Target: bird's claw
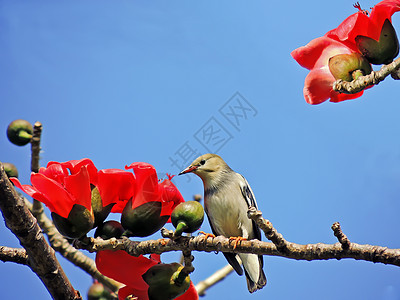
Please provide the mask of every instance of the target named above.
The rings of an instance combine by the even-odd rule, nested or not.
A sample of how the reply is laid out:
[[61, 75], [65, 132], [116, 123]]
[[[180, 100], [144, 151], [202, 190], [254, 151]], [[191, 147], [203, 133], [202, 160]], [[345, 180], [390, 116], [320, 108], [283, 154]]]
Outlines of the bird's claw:
[[247, 240], [246, 238], [242, 237], [229, 237], [229, 241], [234, 240], [234, 245], [233, 249], [237, 249], [236, 248], [239, 242], [243, 240]]
[[207, 240], [207, 238], [212, 237], [210, 238], [215, 238], [215, 235], [210, 233], [207, 233], [203, 231], [199, 231], [199, 234], [201, 234], [205, 235], [205, 240]]

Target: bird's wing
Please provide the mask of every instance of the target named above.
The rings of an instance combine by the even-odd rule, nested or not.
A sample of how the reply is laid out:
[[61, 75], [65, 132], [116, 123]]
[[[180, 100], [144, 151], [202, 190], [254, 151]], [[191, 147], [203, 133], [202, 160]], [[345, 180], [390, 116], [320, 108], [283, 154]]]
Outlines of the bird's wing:
[[[228, 262], [236, 272], [239, 275], [243, 275], [243, 270], [241, 266], [236, 257], [236, 254], [232, 253], [228, 253], [222, 252]], [[212, 222], [209, 222], [211, 229], [214, 235], [218, 235], [214, 229], [211, 223]]]
[[[253, 192], [251, 188], [246, 179], [242, 175], [238, 174], [241, 178], [240, 182], [240, 186], [242, 194], [247, 203], [248, 207], [254, 206], [257, 210], [258, 208], [257, 203]], [[256, 239], [261, 240], [261, 234], [260, 230], [257, 225], [254, 221], [252, 221], [253, 229]]]

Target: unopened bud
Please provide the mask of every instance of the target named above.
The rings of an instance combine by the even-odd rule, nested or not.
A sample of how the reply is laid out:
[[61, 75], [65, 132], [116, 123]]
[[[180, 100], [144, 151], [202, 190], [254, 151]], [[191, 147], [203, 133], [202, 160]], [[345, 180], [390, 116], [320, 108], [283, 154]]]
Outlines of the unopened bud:
[[18, 177], [18, 171], [15, 165], [11, 163], [6, 163], [8, 162], [4, 163], [3, 162], [4, 169], [8, 177], [8, 178], [13, 177], [19, 178]]
[[19, 146], [23, 146], [27, 144], [31, 141], [33, 132], [33, 128], [31, 124], [27, 121], [26, 120], [18, 119], [10, 123], [7, 129], [7, 136], [10, 142], [14, 144]]

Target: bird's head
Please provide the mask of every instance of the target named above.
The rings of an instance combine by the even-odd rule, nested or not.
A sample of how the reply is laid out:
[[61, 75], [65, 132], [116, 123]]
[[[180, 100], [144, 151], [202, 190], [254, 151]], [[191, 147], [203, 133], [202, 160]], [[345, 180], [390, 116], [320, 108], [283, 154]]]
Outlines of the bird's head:
[[229, 168], [228, 166], [221, 157], [215, 154], [208, 153], [201, 156], [197, 158], [185, 169], [178, 174], [180, 175], [188, 173], [194, 173], [204, 180], [212, 179], [218, 176], [221, 172]]

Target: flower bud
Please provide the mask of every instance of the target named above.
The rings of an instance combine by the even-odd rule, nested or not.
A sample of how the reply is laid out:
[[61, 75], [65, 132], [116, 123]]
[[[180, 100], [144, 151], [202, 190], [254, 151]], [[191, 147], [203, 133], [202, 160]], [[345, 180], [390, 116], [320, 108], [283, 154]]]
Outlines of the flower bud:
[[4, 163], [3, 162], [4, 169], [8, 177], [8, 178], [13, 177], [19, 178], [18, 177], [18, 171], [15, 165], [11, 163], [6, 163], [8, 162]]
[[71, 238], [76, 239], [80, 238], [84, 236], [93, 228], [94, 222], [94, 217], [92, 213], [88, 209], [83, 206], [78, 204], [74, 204], [67, 218], [62, 217], [53, 211], [51, 214], [54, 224], [60, 233], [65, 236]]
[[26, 120], [18, 119], [10, 123], [7, 129], [7, 136], [10, 142], [14, 144], [19, 146], [23, 146], [27, 144], [31, 141], [33, 132], [33, 128], [31, 124], [27, 121]]
[[360, 54], [355, 52], [350, 54], [341, 54], [334, 56], [329, 59], [329, 67], [330, 71], [335, 78], [337, 80], [341, 79], [345, 81], [351, 81], [358, 78], [360, 76], [370, 74], [372, 70], [371, 66], [367, 59]]
[[102, 283], [96, 282], [90, 286], [90, 287], [87, 294], [88, 298], [86, 299], [91, 300], [109, 300], [113, 299], [110, 292], [106, 289]]
[[399, 44], [397, 36], [395, 30], [390, 21], [386, 19], [383, 25], [380, 36], [379, 41], [377, 41], [369, 37], [359, 35], [355, 38], [357, 46], [363, 56], [367, 58], [370, 63], [375, 64], [387, 64], [392, 62], [394, 58], [398, 55], [399, 51]]
[[175, 281], [178, 277], [183, 268], [182, 264], [176, 263], [171, 263], [169, 264], [158, 264], [151, 267], [145, 272], [142, 276], [144, 280], [149, 286], [148, 292], [149, 300], [166, 300], [173, 299], [181, 295], [189, 288], [190, 284], [190, 277], [187, 275], [183, 282], [179, 284]]
[[100, 237], [105, 240], [112, 238], [112, 237], [117, 238], [121, 238], [122, 234], [124, 233], [124, 229], [120, 223], [116, 221], [112, 220], [110, 220], [99, 225], [95, 232], [94, 237]]
[[204, 211], [203, 207], [199, 202], [195, 201], [187, 201], [177, 205], [171, 214], [171, 221], [173, 225], [176, 229], [175, 234], [177, 236], [181, 236], [182, 232], [191, 233], [199, 229], [203, 222], [204, 218]]
[[123, 227], [126, 231], [123, 235], [130, 236], [141, 237], [145, 237], [150, 235], [160, 230], [163, 225], [169, 220], [169, 216], [161, 216], [162, 203], [159, 201], [153, 201], [147, 202], [139, 206], [132, 209], [132, 200], [129, 200], [124, 209], [121, 215], [121, 223]]

